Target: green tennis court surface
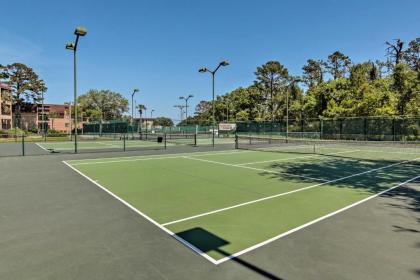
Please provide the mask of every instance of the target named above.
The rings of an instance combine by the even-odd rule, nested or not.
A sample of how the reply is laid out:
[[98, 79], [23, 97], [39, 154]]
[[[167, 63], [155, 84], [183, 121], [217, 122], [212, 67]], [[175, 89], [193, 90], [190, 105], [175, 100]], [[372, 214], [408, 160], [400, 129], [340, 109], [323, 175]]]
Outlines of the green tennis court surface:
[[344, 144], [319, 146], [314, 154], [311, 147], [303, 153], [283, 148], [259, 150], [240, 150], [152, 156], [145, 156], [68, 161], [67, 164], [99, 186], [103, 188], [201, 255], [216, 264], [255, 249], [353, 206], [401, 184], [413, 180], [420, 175], [420, 150], [417, 146], [381, 147], [368, 145], [356, 147]]

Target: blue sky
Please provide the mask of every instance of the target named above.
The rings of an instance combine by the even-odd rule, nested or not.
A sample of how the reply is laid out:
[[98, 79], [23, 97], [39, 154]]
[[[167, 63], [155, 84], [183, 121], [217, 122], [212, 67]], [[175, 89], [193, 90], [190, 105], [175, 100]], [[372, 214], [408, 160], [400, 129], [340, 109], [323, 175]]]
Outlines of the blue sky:
[[408, 41], [420, 36], [420, 0], [381, 1], [339, 0], [298, 1], [264, 0], [259, 1], [221, 0], [203, 1], [197, 0], [103, 1], [54, 1], [50, 0], [40, 1], [21, 0], [2, 2], [1, 7], [0, 50], [0, 64], [22, 62], [32, 67], [46, 82], [49, 89], [46, 96], [48, 103], [61, 103], [72, 99], [72, 55], [64, 47], [65, 43], [74, 39], [73, 32], [77, 25], [85, 26], [88, 30], [87, 36], [81, 39], [78, 52], [79, 94], [91, 89], [111, 89], [129, 97], [133, 88], [141, 88], [136, 100], [155, 110], [155, 114], [179, 119], [179, 111], [172, 106], [179, 103], [178, 96], [193, 94], [192, 106], [202, 100], [211, 98], [211, 84], [210, 75], [199, 74], [196, 70], [202, 66], [215, 67], [222, 59], [228, 59], [232, 64], [218, 72], [216, 84], [217, 95], [223, 94], [241, 86], [249, 86], [253, 81], [255, 68], [269, 60], [278, 60], [287, 67], [292, 74], [299, 75], [302, 67], [308, 58], [323, 59], [336, 50], [340, 50], [356, 62], [371, 59], [383, 59], [386, 46], [383, 42], [397, 38]]

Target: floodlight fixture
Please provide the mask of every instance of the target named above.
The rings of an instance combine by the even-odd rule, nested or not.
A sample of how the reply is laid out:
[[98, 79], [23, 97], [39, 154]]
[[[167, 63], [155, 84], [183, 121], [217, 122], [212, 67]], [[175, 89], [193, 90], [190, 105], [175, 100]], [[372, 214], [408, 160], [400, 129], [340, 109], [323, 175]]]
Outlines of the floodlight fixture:
[[225, 60], [219, 63], [221, 64], [218, 65], [224, 66], [228, 66], [230, 64], [229, 61]]
[[72, 42], [70, 42], [66, 44], [66, 49], [70, 50], [74, 50], [75, 48], [75, 44]]
[[83, 26], [79, 26], [75, 28], [74, 34], [77, 36], [84, 36], [88, 33], [87, 32], [86, 28], [82, 27]]

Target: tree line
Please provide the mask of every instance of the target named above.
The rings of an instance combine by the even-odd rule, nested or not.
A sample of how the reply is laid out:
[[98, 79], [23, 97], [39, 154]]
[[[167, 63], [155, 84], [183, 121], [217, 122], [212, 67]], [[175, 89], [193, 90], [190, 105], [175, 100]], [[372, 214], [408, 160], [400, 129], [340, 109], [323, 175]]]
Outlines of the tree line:
[[[399, 39], [386, 43], [386, 60], [371, 60], [355, 64], [348, 56], [337, 50], [324, 59], [308, 59], [302, 70], [301, 75], [292, 75], [285, 66], [278, 61], [270, 61], [256, 68], [254, 82], [249, 87], [240, 87], [215, 99], [215, 117], [217, 122], [254, 120], [259, 121], [272, 121], [285, 120], [287, 113], [290, 119], [300, 119], [326, 117], [330, 118], [366, 116], [420, 116], [420, 37], [406, 43]], [[38, 104], [42, 102], [47, 88], [45, 81], [39, 78], [33, 69], [20, 62], [7, 65], [0, 65], [0, 82], [7, 84], [11, 87], [11, 99], [13, 103], [14, 112], [18, 117], [25, 104]], [[130, 117], [124, 113], [129, 112], [129, 101], [120, 93], [108, 90], [91, 90], [78, 97], [79, 113], [93, 121], [124, 120], [129, 121]], [[212, 101], [201, 101], [196, 107], [194, 116], [182, 121], [180, 124], [210, 124], [212, 120]], [[170, 119], [162, 117], [157, 120], [156, 125], [168, 125], [173, 123]], [[139, 104], [136, 109], [142, 115], [146, 108], [143, 104]]]
[[[288, 111], [289, 119], [300, 119], [324, 117], [329, 118], [367, 116], [420, 116], [420, 38], [416, 38], [407, 44], [399, 39], [386, 43], [386, 61], [377, 60], [355, 63], [346, 55], [339, 51], [334, 52], [324, 59], [308, 59], [306, 63], [302, 68], [302, 74], [297, 76], [291, 75], [286, 67], [278, 61], [270, 61], [256, 68], [254, 81], [249, 87], [240, 87], [228, 93], [217, 97], [215, 101], [215, 117], [217, 122], [226, 121], [244, 121], [248, 120], [263, 121], [276, 121], [285, 119]], [[195, 115], [182, 122], [182, 124], [210, 123], [212, 119], [212, 101], [201, 101], [196, 107]]]

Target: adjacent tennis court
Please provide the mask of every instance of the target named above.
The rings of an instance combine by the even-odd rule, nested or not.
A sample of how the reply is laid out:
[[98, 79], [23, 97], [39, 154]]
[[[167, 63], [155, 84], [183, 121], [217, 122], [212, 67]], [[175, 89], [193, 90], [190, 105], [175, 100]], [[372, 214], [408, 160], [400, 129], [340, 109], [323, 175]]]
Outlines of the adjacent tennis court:
[[228, 151], [149, 156], [141, 156], [68, 161], [64, 163], [177, 239], [214, 264], [218, 264], [295, 232], [408, 182], [420, 177], [420, 149], [418, 145], [356, 144], [346, 142], [276, 143], [272, 140], [243, 138], [238, 141], [238, 149]]
[[[163, 148], [167, 146], [180, 145], [191, 145], [195, 146], [210, 145], [212, 144], [212, 137], [208, 134], [166, 134], [168, 135], [159, 134], [145, 133], [141, 135], [135, 134], [136, 135], [108, 134], [103, 136], [95, 135], [80, 135], [78, 138], [78, 149], [83, 150], [100, 150], [104, 151], [109, 150], [120, 150], [142, 148]], [[37, 146], [46, 151], [55, 152], [74, 151], [74, 141], [70, 139], [66, 141], [36, 142]], [[215, 137], [215, 144], [234, 144], [234, 138], [224, 137]], [[158, 137], [162, 137], [160, 141], [158, 141]]]

